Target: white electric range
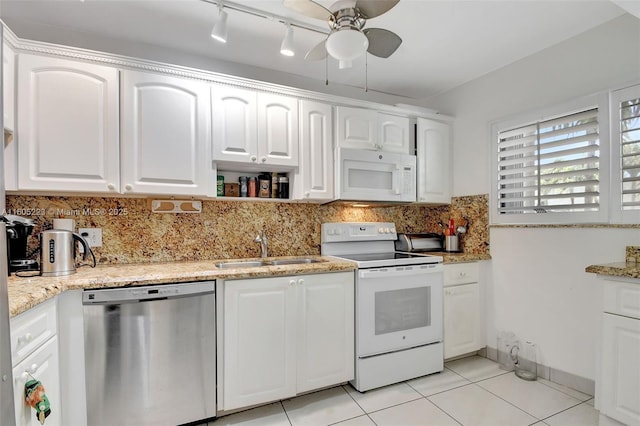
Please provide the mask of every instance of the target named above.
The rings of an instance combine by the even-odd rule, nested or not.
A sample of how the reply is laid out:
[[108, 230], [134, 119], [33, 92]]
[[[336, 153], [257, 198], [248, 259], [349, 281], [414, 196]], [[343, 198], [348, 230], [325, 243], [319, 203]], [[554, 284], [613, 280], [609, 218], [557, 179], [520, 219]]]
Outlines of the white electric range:
[[355, 307], [356, 339], [355, 379], [350, 383], [358, 390], [363, 391], [437, 372], [443, 371], [443, 278], [442, 257], [395, 251], [396, 229], [394, 223], [367, 222], [322, 223], [321, 254], [357, 262]]

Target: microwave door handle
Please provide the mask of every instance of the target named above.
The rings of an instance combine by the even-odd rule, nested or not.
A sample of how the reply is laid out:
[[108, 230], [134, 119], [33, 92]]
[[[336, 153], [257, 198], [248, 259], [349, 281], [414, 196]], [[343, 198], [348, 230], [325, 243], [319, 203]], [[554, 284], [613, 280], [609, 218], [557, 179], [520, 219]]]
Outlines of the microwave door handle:
[[396, 164], [396, 170], [394, 174], [395, 175], [395, 179], [394, 180], [396, 184], [393, 187], [393, 192], [397, 195], [399, 195], [403, 192], [400, 190], [402, 187], [402, 181], [403, 177], [401, 172], [399, 171], [403, 169], [400, 166]]

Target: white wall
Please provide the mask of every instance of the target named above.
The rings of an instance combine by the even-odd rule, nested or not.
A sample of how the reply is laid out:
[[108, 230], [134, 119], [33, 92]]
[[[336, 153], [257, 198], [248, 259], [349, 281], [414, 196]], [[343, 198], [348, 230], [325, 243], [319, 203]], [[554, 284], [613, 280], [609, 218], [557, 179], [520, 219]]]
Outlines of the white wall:
[[[510, 330], [520, 337], [537, 343], [539, 347], [539, 361], [548, 366], [590, 379], [595, 379], [600, 295], [596, 277], [583, 271], [587, 265], [624, 260], [625, 245], [640, 245], [640, 230], [604, 228], [493, 228], [490, 233], [492, 278], [487, 284], [487, 339], [489, 346], [496, 347], [496, 331]], [[624, 15], [597, 28], [503, 68], [425, 102], [429, 106], [456, 117], [453, 132], [454, 170], [454, 195], [482, 194], [491, 192], [491, 173], [489, 129], [490, 122], [612, 88], [640, 81], [640, 21], [629, 15]]]

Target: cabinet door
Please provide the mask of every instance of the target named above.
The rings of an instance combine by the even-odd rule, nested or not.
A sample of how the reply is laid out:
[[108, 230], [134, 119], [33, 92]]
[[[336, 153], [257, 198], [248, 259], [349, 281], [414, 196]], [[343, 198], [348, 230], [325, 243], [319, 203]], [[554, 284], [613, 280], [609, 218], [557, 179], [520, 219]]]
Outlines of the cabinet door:
[[603, 318], [602, 343], [602, 366], [599, 379], [601, 392], [600, 412], [625, 424], [632, 425], [640, 425], [640, 320], [604, 313]]
[[332, 200], [334, 196], [334, 163], [332, 129], [332, 107], [327, 104], [304, 100], [300, 102], [300, 164], [299, 173], [294, 183], [296, 197], [300, 199], [317, 200]]
[[417, 202], [434, 203], [451, 203], [451, 174], [450, 151], [450, 128], [448, 124], [422, 118], [418, 118], [417, 123], [416, 148], [417, 162]]
[[224, 294], [224, 337], [223, 352], [224, 376], [223, 392], [224, 410], [228, 410], [290, 397], [296, 394], [296, 314], [295, 279], [291, 277], [272, 278], [225, 281]]
[[300, 393], [352, 380], [354, 375], [354, 273], [332, 273], [301, 276], [297, 281], [297, 288], [299, 313], [298, 328], [298, 361], [297, 392]]
[[18, 56], [18, 152], [19, 156], [18, 185], [21, 190], [81, 191], [101, 192], [116, 191], [119, 187], [118, 71], [114, 68], [62, 59], [29, 55]]
[[257, 96], [255, 92], [247, 90], [218, 86], [212, 86], [213, 110], [213, 136], [212, 141], [214, 161], [226, 161], [246, 163], [257, 163], [258, 158], [257, 135]]
[[3, 111], [4, 127], [6, 130], [13, 131], [15, 124], [14, 102], [15, 98], [14, 92], [15, 86], [15, 55], [13, 50], [5, 43], [3, 43]]
[[59, 388], [60, 388], [58, 359], [58, 348], [57, 337], [54, 336], [44, 344], [31, 355], [13, 369], [14, 389], [14, 401], [16, 416], [16, 424], [19, 425], [39, 426], [40, 424], [35, 415], [36, 411], [25, 403], [25, 384], [32, 376], [41, 382], [45, 388], [45, 392], [50, 403], [51, 413], [46, 419], [46, 426], [56, 426], [62, 424], [60, 415], [62, 410]]
[[213, 185], [210, 157], [210, 93], [209, 86], [202, 82], [155, 74], [130, 71], [124, 71], [122, 82], [122, 182], [125, 193], [137, 193], [192, 195], [208, 195]]
[[297, 99], [289, 97], [263, 93], [259, 93], [258, 100], [258, 163], [262, 164], [294, 167], [298, 166], [298, 108]]
[[444, 288], [444, 357], [446, 359], [478, 350], [482, 347], [482, 330], [481, 326], [482, 322], [481, 307], [479, 291], [479, 284], [476, 283]]
[[337, 147], [374, 150], [378, 150], [378, 116], [376, 111], [358, 108], [340, 107], [336, 107], [337, 143]]
[[378, 145], [381, 150], [389, 152], [395, 152], [405, 154], [412, 154], [410, 147], [410, 126], [409, 119], [405, 117], [396, 116], [388, 114], [378, 113], [378, 126], [379, 132]]
[[14, 93], [15, 87], [15, 55], [12, 49], [5, 43], [2, 50], [3, 62], [3, 118], [5, 134], [4, 139], [4, 186], [6, 190], [18, 190], [17, 169], [17, 147], [14, 134], [15, 124], [15, 115], [14, 111], [15, 105], [15, 97]]

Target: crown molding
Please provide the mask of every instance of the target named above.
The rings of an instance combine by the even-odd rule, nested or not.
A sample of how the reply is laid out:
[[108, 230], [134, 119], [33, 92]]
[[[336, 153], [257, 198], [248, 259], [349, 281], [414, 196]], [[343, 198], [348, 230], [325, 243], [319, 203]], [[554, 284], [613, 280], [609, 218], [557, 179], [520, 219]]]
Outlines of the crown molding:
[[87, 49], [19, 38], [5, 23], [0, 20], [4, 28], [4, 41], [17, 53], [29, 53], [69, 58], [75, 60], [100, 64], [125, 69], [140, 70], [199, 80], [210, 83], [290, 96], [298, 98], [329, 103], [335, 105], [365, 108], [387, 113], [411, 117], [420, 117], [449, 122], [453, 121], [453, 117], [437, 113], [425, 112], [420, 111], [421, 107], [402, 104], [397, 106], [333, 95], [255, 80], [183, 66]]

